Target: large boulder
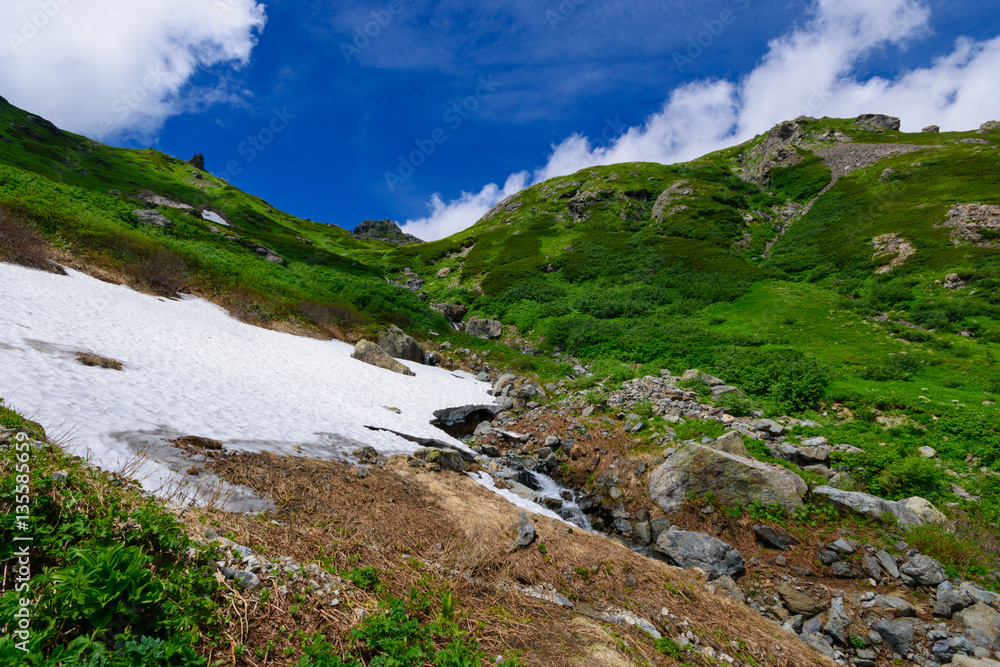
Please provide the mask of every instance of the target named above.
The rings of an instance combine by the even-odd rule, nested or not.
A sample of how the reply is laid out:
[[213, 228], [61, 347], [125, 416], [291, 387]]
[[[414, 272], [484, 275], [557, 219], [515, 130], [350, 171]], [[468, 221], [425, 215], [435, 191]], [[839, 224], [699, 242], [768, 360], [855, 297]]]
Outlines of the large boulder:
[[722, 436], [706, 444], [707, 447], [745, 458], [751, 458], [749, 453], [744, 444], [740, 433], [736, 431], [730, 431]]
[[378, 346], [392, 357], [420, 363], [424, 361], [424, 353], [417, 341], [394, 325], [390, 325], [389, 329], [379, 334], [377, 341]]
[[376, 344], [366, 340], [361, 340], [356, 344], [354, 352], [352, 354], [352, 358], [374, 366], [404, 375], [415, 376], [414, 372], [391, 356]]
[[1000, 612], [981, 602], [974, 605], [957, 613], [953, 617], [962, 627], [980, 634], [994, 646], [1000, 645]]
[[846, 491], [828, 486], [821, 486], [813, 489], [812, 493], [815, 501], [819, 503], [832, 505], [840, 510], [853, 512], [874, 519], [881, 519], [887, 516], [893, 516], [899, 524], [911, 526], [922, 525], [922, 520], [908, 507], [904, 503], [888, 501], [866, 493]]
[[915, 496], [899, 501], [914, 513], [923, 523], [928, 524], [946, 525], [948, 521], [946, 516], [927, 500], [921, 497]]
[[948, 580], [948, 577], [940, 563], [936, 560], [927, 556], [921, 554], [917, 554], [901, 567], [899, 568], [901, 573], [913, 579], [918, 585], [927, 586], [936, 586]]
[[911, 622], [903, 620], [892, 620], [884, 619], [875, 624], [873, 629], [880, 635], [883, 640], [895, 653], [901, 657], [905, 657], [912, 652], [914, 633], [914, 628]]
[[856, 118], [854, 125], [862, 125], [894, 131], [898, 131], [901, 126], [901, 122], [899, 118], [880, 114], [862, 114]]
[[707, 446], [691, 444], [680, 449], [650, 474], [647, 489], [648, 497], [668, 513], [678, 511], [690, 496], [701, 496], [711, 492], [723, 505], [747, 504], [754, 501], [766, 504], [778, 503], [789, 512], [801, 506], [808, 487], [801, 477], [782, 467], [717, 450]]
[[466, 332], [472, 335], [485, 338], [494, 339], [500, 338], [502, 334], [502, 324], [498, 321], [471, 317], [466, 324]]
[[706, 534], [686, 531], [663, 532], [656, 540], [656, 549], [675, 565], [685, 569], [702, 569], [710, 581], [723, 576], [736, 577], [744, 571], [744, 560], [742, 554], [731, 546], [712, 536]]

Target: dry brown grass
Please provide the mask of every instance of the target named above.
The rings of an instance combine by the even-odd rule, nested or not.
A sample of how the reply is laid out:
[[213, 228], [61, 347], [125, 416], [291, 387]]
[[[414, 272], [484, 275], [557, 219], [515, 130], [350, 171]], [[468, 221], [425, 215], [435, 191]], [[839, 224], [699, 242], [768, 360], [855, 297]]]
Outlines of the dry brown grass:
[[122, 363], [114, 359], [104, 357], [95, 354], [83, 352], [79, 352], [75, 354], [77, 359], [83, 365], [91, 367], [98, 367], [111, 370], [122, 371], [124, 367]]
[[[565, 608], [524, 596], [517, 589], [534, 584], [550, 584], [580, 607], [627, 609], [656, 623], [664, 634], [675, 636], [687, 627], [697, 631], [703, 643], [721, 651], [753, 657], [761, 665], [816, 665], [818, 656], [794, 638], [740, 604], [708, 592], [695, 575], [640, 556], [608, 540], [547, 518], [532, 517], [539, 533], [535, 546], [511, 553], [509, 549], [517, 518], [517, 509], [465, 476], [412, 469], [401, 456], [363, 478], [355, 468], [335, 463], [265, 454], [238, 454], [223, 459], [208, 467], [230, 482], [244, 484], [273, 499], [279, 508], [262, 519], [207, 511], [200, 520], [217, 520], [220, 531], [272, 558], [289, 555], [302, 563], [322, 561], [333, 571], [368, 565], [378, 568], [388, 593], [405, 597], [409, 591], [447, 589], [453, 593], [461, 626], [480, 640], [488, 656], [521, 650], [528, 665], [551, 667], [576, 665], [675, 664], [655, 650], [643, 631], [601, 623]], [[267, 664], [284, 664], [278, 656], [297, 630], [323, 632], [331, 642], [342, 641], [354, 621], [348, 606], [374, 607], [376, 598], [356, 589], [343, 605], [332, 609], [310, 595], [298, 615], [289, 615], [290, 600], [273, 594], [266, 606], [247, 597], [232, 601], [234, 620], [228, 629], [232, 642], [254, 647], [273, 641], [277, 647]], [[232, 655], [233, 665], [254, 665], [259, 663]], [[665, 606], [674, 616], [665, 620], [659, 613]], [[306, 592], [290, 586], [288, 597]], [[729, 642], [743, 641], [738, 651]]]
[[0, 208], [0, 261], [6, 261], [33, 268], [56, 272], [63, 272], [49, 260], [49, 245], [44, 236], [33, 223], [16, 214], [11, 212], [4, 208]]

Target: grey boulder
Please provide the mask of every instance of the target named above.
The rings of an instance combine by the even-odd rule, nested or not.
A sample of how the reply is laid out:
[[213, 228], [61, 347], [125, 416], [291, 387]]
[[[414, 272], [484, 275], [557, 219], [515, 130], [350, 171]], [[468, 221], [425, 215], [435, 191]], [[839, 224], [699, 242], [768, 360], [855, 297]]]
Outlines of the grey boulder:
[[132, 213], [138, 220], [142, 224], [150, 226], [165, 227], [172, 226], [173, 222], [157, 210], [143, 210], [133, 210]]
[[890, 648], [898, 655], [904, 658], [912, 652], [914, 633], [914, 628], [911, 622], [899, 620], [890, 620], [884, 619], [875, 624], [874, 629], [879, 635], [885, 643]]
[[880, 114], [862, 114], [857, 117], [854, 124], [857, 125], [865, 125], [877, 128], [894, 131], [898, 131], [901, 126], [901, 121], [899, 118]]
[[390, 356], [389, 354], [375, 343], [365, 340], [361, 340], [356, 344], [354, 352], [352, 354], [352, 358], [374, 366], [400, 374], [414, 377], [415, 373], [403, 364]]
[[423, 364], [424, 358], [424, 353], [417, 341], [394, 325], [391, 325], [388, 330], [379, 334], [377, 341], [378, 346], [392, 357], [398, 359], [403, 359]]
[[514, 541], [515, 548], [523, 548], [529, 546], [536, 538], [537, 534], [535, 526], [528, 518], [526, 512], [522, 511], [519, 514], [519, 520], [517, 526], [517, 535]]
[[828, 486], [815, 487], [812, 493], [816, 502], [831, 505], [842, 511], [849, 511], [873, 519], [881, 519], [891, 515], [900, 525], [915, 526], [922, 525], [921, 519], [903, 503], [889, 501], [866, 493], [846, 491]]
[[901, 574], [911, 577], [918, 585], [929, 586], [936, 586], [948, 580], [948, 578], [943, 568], [939, 562], [925, 555], [918, 554], [914, 556], [900, 568]]
[[466, 332], [471, 335], [483, 338], [496, 339], [501, 337], [502, 333], [502, 324], [498, 321], [471, 317], [466, 324]]
[[708, 580], [713, 580], [724, 575], [732, 577], [739, 576], [744, 570], [744, 560], [742, 554], [731, 546], [712, 536], [706, 534], [686, 531], [663, 532], [656, 541], [656, 549], [673, 564], [684, 569], [700, 569], [706, 572]]
[[953, 618], [963, 627], [985, 637], [992, 647], [1000, 646], [1000, 612], [980, 602], [955, 614]]
[[703, 496], [711, 492], [722, 505], [748, 504], [755, 501], [765, 504], [778, 503], [789, 512], [801, 506], [808, 487], [802, 478], [785, 468], [717, 450], [707, 446], [691, 444], [680, 448], [664, 463], [650, 473], [647, 488], [648, 497], [669, 514], [678, 510], [685, 504], [690, 496]]

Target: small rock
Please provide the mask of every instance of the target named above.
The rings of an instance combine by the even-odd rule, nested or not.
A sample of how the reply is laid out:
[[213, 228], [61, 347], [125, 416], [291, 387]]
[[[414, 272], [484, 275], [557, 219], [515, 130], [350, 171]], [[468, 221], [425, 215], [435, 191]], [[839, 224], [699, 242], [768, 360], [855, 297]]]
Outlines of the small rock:
[[789, 550], [791, 546], [799, 543], [792, 536], [783, 530], [777, 529], [764, 525], [754, 525], [753, 530], [756, 536], [765, 546], [784, 551]]
[[785, 600], [785, 605], [792, 614], [800, 614], [807, 618], [812, 618], [817, 616], [824, 611], [823, 605], [805, 593], [798, 590], [788, 582], [781, 582], [776, 588], [776, 592]]

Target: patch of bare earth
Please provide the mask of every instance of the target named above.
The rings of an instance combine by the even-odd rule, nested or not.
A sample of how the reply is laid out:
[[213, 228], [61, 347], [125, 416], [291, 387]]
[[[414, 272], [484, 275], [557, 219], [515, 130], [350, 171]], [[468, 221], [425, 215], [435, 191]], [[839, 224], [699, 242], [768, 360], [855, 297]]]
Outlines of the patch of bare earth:
[[[380, 571], [388, 594], [404, 597], [412, 590], [451, 590], [456, 601], [456, 615], [462, 627], [478, 639], [489, 657], [520, 650], [526, 665], [552, 667], [569, 666], [668, 665], [677, 663], [656, 651], [645, 631], [600, 622], [570, 609], [524, 595], [523, 588], [550, 585], [579, 608], [624, 609], [652, 622], [663, 635], [676, 637], [689, 630], [700, 644], [759, 665], [816, 665], [820, 658], [793, 636], [744, 606], [707, 590], [698, 576], [643, 557], [607, 539], [554, 520], [531, 515], [539, 536], [526, 550], [511, 550], [519, 510], [463, 474], [435, 473], [410, 467], [403, 456], [366, 471], [337, 463], [265, 454], [233, 454], [211, 463], [210, 469], [229, 481], [246, 485], [276, 502], [277, 511], [256, 518], [208, 511], [187, 518], [192, 532], [204, 532], [204, 520], [215, 519], [219, 531], [273, 559], [288, 555], [301, 563], [320, 562], [333, 570], [372, 566]], [[282, 665], [282, 647], [294, 645], [296, 631], [321, 632], [343, 648], [350, 628], [357, 623], [356, 608], [374, 609], [376, 597], [358, 589], [346, 591], [343, 604], [331, 608], [303, 587], [281, 593], [276, 582], [264, 580], [271, 597], [265, 604], [256, 595], [234, 594], [228, 633], [231, 642], [253, 648], [275, 643], [268, 665]], [[243, 656], [229, 655], [235, 665], [256, 665], [249, 649]], [[293, 595], [305, 596], [296, 615], [289, 612]], [[690, 652], [685, 660], [702, 665], [701, 656]]]

